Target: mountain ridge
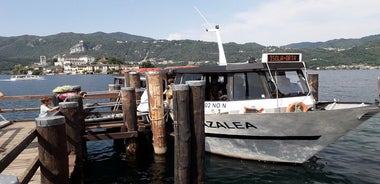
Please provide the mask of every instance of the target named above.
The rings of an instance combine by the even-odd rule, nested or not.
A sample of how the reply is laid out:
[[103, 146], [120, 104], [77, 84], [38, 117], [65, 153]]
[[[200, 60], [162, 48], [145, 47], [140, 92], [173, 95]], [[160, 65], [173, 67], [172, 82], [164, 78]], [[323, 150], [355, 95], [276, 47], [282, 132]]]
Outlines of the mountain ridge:
[[[176, 64], [181, 65], [191, 62], [205, 62], [210, 61], [215, 63], [218, 59], [217, 43], [197, 40], [157, 40], [149, 37], [139, 36], [121, 32], [115, 32], [111, 33], [97, 32], [87, 34], [83, 33], [63, 32], [52, 35], [44, 36], [26, 35], [7, 37], [0, 37], [0, 71], [8, 71], [13, 69], [15, 64], [28, 65], [39, 61], [39, 57], [42, 55], [46, 56], [51, 63], [56, 55], [71, 55], [75, 56], [84, 55], [89, 55], [95, 57], [115, 57], [123, 61], [132, 62], [148, 60], [153, 62], [158, 61], [172, 61]], [[322, 42], [306, 42], [294, 43], [278, 47], [268, 47], [252, 42], [241, 44], [230, 42], [224, 44], [226, 56], [228, 62], [243, 62], [253, 57], [258, 58], [265, 52], [300, 52], [304, 54], [304, 60], [310, 68], [324, 66], [361, 64], [372, 65], [380, 65], [380, 34], [354, 39], [335, 39]], [[82, 40], [86, 50], [80, 53], [70, 54], [70, 49]]]

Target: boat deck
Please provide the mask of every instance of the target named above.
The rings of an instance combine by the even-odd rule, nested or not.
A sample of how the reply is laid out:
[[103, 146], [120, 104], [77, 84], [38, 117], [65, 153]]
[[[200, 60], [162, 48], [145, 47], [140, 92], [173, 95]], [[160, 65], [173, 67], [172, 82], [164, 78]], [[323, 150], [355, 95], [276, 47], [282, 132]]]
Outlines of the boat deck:
[[[34, 131], [36, 127], [35, 121], [25, 121], [15, 122], [11, 124], [0, 129], [0, 161], [4, 158], [14, 146], [18, 145], [25, 137], [29, 132]], [[18, 157], [0, 174], [6, 175], [10, 175], [17, 176], [18, 178], [22, 177], [27, 170], [29, 166], [38, 155], [38, 147], [37, 138], [35, 138], [31, 144], [18, 155]], [[32, 184], [36, 184], [40, 183], [40, 171], [39, 168], [29, 183]]]

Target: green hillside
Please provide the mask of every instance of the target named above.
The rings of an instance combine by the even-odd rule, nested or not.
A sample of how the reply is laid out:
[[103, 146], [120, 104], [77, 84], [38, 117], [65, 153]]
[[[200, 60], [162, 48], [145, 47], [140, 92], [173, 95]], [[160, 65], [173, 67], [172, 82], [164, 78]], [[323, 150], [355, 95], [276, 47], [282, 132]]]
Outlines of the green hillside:
[[[72, 54], [75, 55], [88, 55], [96, 57], [114, 57], [127, 63], [145, 60], [156, 61], [173, 61], [174, 64], [182, 64], [190, 61], [195, 62], [203, 62], [207, 61], [216, 62], [218, 59], [217, 43], [213, 42], [209, 42], [190, 40], [178, 40], [174, 41], [162, 40], [155, 40], [150, 38], [123, 33], [119, 32], [115, 33], [107, 33], [98, 32], [90, 34], [64, 33], [47, 36], [37, 36], [27, 35], [12, 37], [0, 37], [0, 72], [12, 70], [15, 64], [28, 65], [39, 61], [39, 57], [43, 55], [47, 57], [49, 62], [53, 61], [54, 56], [61, 55], [70, 55], [70, 49], [82, 40], [85, 48], [84, 52]], [[259, 58], [263, 52], [302, 52], [304, 60], [310, 68], [340, 65], [355, 65], [362, 64], [374, 66], [380, 66], [380, 35], [374, 35], [356, 39], [337, 39], [324, 42], [306, 42], [290, 44], [280, 47], [267, 47], [254, 43], [239, 44], [233, 43], [228, 43], [224, 44], [226, 56], [228, 62], [239, 62], [246, 61], [251, 57]]]

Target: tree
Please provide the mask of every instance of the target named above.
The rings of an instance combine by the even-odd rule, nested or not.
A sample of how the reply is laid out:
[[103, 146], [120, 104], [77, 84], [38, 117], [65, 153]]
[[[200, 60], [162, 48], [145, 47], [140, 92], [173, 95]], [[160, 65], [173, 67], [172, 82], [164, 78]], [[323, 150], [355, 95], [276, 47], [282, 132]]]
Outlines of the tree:
[[143, 62], [138, 66], [141, 68], [154, 68], [155, 66], [149, 61], [145, 61], [147, 62]]
[[27, 74], [27, 69], [20, 64], [16, 64], [18, 65], [15, 65], [13, 71], [12, 69], [12, 74], [15, 75]]

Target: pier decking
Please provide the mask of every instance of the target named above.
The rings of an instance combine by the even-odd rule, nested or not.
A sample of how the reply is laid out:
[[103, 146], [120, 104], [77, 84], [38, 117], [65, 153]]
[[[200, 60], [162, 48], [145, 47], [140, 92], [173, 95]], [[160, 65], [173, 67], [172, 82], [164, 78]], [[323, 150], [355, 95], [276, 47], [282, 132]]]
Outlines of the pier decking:
[[[0, 160], [4, 159], [8, 154], [12, 154], [11, 151], [24, 140], [26, 136], [27, 136], [36, 129], [35, 121], [29, 120], [31, 121], [26, 121], [14, 122], [10, 125], [2, 128], [0, 131], [0, 148], [1, 146], [0, 155]], [[1, 173], [4, 175], [11, 175], [19, 177], [17, 178], [22, 178], [29, 169], [28, 169], [31, 164], [35, 162], [36, 159], [38, 159], [38, 147], [37, 138], [34, 138], [31, 144], [19, 154], [17, 158]], [[40, 184], [40, 172], [38, 169], [37, 171], [30, 181], [30, 184]]]

